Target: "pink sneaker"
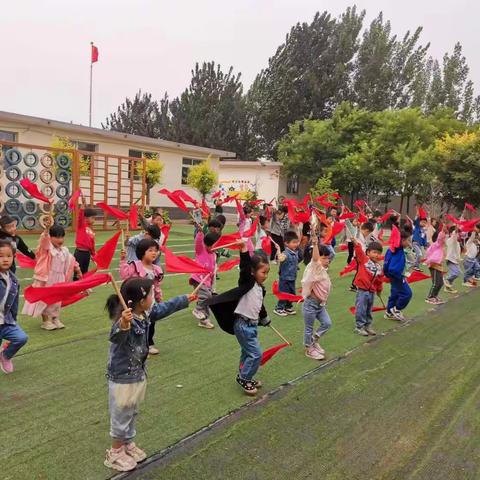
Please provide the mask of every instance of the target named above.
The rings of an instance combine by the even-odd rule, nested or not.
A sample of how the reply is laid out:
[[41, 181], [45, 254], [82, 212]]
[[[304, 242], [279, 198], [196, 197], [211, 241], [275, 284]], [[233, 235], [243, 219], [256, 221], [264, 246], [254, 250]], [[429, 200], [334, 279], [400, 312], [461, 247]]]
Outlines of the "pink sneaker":
[[129, 442], [125, 447], [125, 450], [126, 454], [133, 458], [135, 462], [139, 463], [146, 459], [147, 457], [146, 453], [141, 449], [133, 442]]
[[11, 359], [7, 359], [4, 355], [3, 351], [1, 354], [0, 352], [0, 368], [5, 374], [9, 374], [13, 372], [14, 371], [14, 367], [12, 362]]
[[131, 456], [126, 453], [126, 449], [124, 445], [117, 449], [112, 448], [106, 451], [106, 456], [104, 461], [104, 465], [109, 468], [122, 472], [130, 471], [136, 468], [137, 463]]

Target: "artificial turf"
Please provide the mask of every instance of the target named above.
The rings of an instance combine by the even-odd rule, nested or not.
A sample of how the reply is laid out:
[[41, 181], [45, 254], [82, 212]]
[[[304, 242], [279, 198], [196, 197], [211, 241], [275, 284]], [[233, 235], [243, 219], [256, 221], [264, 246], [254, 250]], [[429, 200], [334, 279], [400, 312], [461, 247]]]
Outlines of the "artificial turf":
[[[108, 349], [108, 334], [110, 323], [103, 309], [106, 297], [111, 293], [111, 286], [98, 287], [90, 297], [65, 309], [62, 314], [65, 330], [49, 332], [40, 329], [40, 320], [22, 316], [18, 320], [29, 336], [29, 342], [14, 359], [16, 371], [10, 376], [0, 375], [1, 428], [0, 459], [3, 479], [105, 479], [114, 474], [103, 466], [104, 451], [109, 445], [109, 425], [105, 371]], [[141, 406], [137, 424], [137, 443], [151, 455], [156, 453], [249, 401], [235, 382], [239, 351], [235, 338], [217, 328], [211, 332], [198, 328], [189, 308], [157, 324], [156, 341], [161, 354], [148, 360], [149, 382], [146, 400]], [[329, 358], [334, 358], [366, 341], [353, 333], [353, 317], [347, 309], [354, 304], [354, 294], [346, 291], [352, 277], [339, 278], [338, 273], [345, 265], [346, 256], [341, 252], [331, 266], [334, 288], [327, 307], [333, 321], [333, 328], [323, 342]], [[318, 366], [318, 362], [305, 358], [302, 344], [303, 322], [300, 311], [296, 316], [281, 318], [271, 315], [275, 326], [293, 342], [293, 346], [283, 350], [260, 370], [260, 377], [268, 391]], [[188, 226], [176, 226], [170, 235], [169, 248], [190, 256], [193, 252], [192, 228]], [[166, 275], [162, 288], [166, 299], [192, 290], [187, 283], [188, 275]], [[406, 314], [418, 315], [426, 311], [428, 306], [422, 301], [430, 284], [428, 280], [414, 284], [414, 297]], [[216, 288], [221, 292], [232, 287], [237, 281], [238, 269], [222, 274]], [[266, 348], [281, 342], [269, 328], [262, 328], [259, 333], [262, 346]], [[381, 314], [374, 314], [376, 330], [380, 332], [397, 327], [397, 323], [383, 319]], [[360, 389], [364, 382], [364, 376], [344, 378], [345, 388]], [[30, 284], [31, 270], [19, 271], [23, 287]], [[266, 298], [267, 309], [271, 312], [277, 299], [269, 293]], [[277, 276], [277, 267], [273, 264], [266, 291]], [[98, 233], [97, 244], [102, 244], [113, 233]], [[406, 342], [397, 354], [406, 356], [411, 346]], [[348, 417], [357, 412], [342, 407], [341, 415]], [[35, 238], [25, 237], [31, 247], [37, 242]], [[65, 244], [72, 245], [73, 241], [69, 236]], [[319, 394], [318, 404], [325, 403]], [[315, 405], [310, 412], [316, 417]], [[114, 260], [112, 267], [118, 267], [118, 261]]]

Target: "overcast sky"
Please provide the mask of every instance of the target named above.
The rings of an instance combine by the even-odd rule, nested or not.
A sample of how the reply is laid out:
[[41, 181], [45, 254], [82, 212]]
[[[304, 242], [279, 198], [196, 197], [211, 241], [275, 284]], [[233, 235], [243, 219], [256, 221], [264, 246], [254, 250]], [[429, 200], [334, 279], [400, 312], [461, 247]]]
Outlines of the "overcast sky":
[[[88, 124], [90, 40], [99, 47], [100, 59], [94, 66], [94, 97], [93, 126], [98, 126], [128, 96], [133, 96], [139, 88], [159, 99], [167, 91], [172, 98], [184, 90], [190, 81], [192, 68], [196, 62], [213, 60], [226, 68], [231, 65], [240, 72], [246, 89], [296, 22], [310, 22], [316, 11], [326, 10], [337, 16], [354, 2], [339, 0], [80, 0], [3, 0], [0, 16], [1, 29], [0, 109], [13, 112], [84, 124]], [[402, 34], [420, 25], [424, 27], [422, 42], [431, 42], [430, 53], [440, 59], [446, 51], [452, 51], [455, 41], [461, 41], [478, 92], [480, 92], [480, 70], [478, 22], [480, 14], [480, 2], [473, 0], [367, 0], [355, 2], [359, 9], [367, 9], [367, 23], [383, 9], [384, 17], [391, 20], [394, 33]]]

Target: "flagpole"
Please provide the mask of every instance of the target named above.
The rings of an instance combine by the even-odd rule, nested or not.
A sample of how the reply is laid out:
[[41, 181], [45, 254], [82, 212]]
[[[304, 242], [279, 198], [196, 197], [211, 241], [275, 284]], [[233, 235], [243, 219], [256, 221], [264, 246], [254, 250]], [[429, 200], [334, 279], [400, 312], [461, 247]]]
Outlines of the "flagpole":
[[[92, 57], [90, 53], [91, 60], [90, 69], [90, 87], [89, 106], [89, 127], [93, 126], [92, 125], [92, 82], [93, 70], [93, 66]], [[91, 42], [91, 49], [93, 46], [93, 42]]]

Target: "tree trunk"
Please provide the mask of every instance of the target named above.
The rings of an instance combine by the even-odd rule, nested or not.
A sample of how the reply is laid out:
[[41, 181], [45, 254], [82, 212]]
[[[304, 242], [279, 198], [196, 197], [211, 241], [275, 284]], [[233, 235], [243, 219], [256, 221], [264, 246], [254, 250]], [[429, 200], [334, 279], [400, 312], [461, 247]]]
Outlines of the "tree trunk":
[[403, 210], [404, 199], [404, 195], [402, 193], [400, 200], [400, 202], [399, 213], [402, 214]]
[[407, 195], [407, 200], [406, 211], [407, 215], [409, 215], [410, 209], [410, 203], [411, 195]]

